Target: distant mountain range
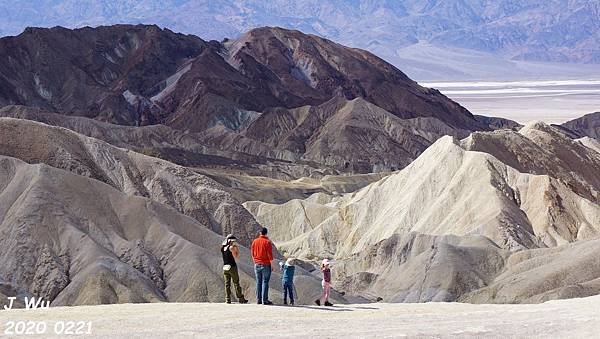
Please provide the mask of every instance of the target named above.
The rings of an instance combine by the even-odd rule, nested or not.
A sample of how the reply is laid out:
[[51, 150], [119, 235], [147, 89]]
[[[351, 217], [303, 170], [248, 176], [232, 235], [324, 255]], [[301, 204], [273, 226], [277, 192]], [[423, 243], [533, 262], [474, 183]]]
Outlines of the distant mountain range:
[[[44, 0], [21, 2], [0, 0], [0, 35], [16, 35], [28, 26], [49, 27], [59, 25], [69, 27], [94, 26], [121, 23], [152, 23], [179, 32], [195, 34], [205, 39], [237, 38], [242, 32], [261, 26], [281, 26], [319, 35], [347, 45], [366, 49], [391, 62], [418, 79], [463, 78], [502, 76], [536, 76], [578, 73], [573, 66], [557, 71], [550, 67], [528, 67], [530, 62], [544, 62], [600, 64], [600, 3], [592, 0], [550, 0], [516, 1], [462, 0], [444, 1], [436, 0], [380, 1], [358, 0], [347, 1], [333, 0], [264, 1], [250, 0], [202, 1], [176, 0], [122, 1], [116, 2], [104, 0], [77, 1], [71, 0]], [[597, 71], [600, 67], [587, 68], [578, 74], [589, 74], [590, 69]]]

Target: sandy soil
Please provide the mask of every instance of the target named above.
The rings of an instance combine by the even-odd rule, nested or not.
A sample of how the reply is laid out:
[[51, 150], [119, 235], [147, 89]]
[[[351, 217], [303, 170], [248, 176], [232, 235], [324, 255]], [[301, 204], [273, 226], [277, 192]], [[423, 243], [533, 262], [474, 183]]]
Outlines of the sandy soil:
[[48, 310], [13, 310], [0, 312], [3, 334], [8, 321], [45, 321], [48, 325], [48, 333], [53, 332], [53, 324], [58, 321], [92, 321], [92, 337], [143, 338], [216, 337], [220, 338], [305, 337], [347, 338], [352, 337], [478, 337], [577, 338], [596, 337], [600, 331], [600, 296], [587, 298], [556, 301], [533, 305], [478, 305], [451, 303], [342, 305], [333, 307], [299, 306], [294, 307], [276, 306], [210, 304], [206, 303], [134, 304], [52, 308]]

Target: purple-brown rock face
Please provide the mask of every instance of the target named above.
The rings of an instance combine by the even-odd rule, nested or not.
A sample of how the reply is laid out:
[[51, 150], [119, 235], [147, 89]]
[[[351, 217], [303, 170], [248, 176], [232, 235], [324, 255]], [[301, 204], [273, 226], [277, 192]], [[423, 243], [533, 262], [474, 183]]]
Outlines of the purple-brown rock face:
[[153, 26], [116, 25], [105, 27], [70, 30], [58, 27], [49, 29], [30, 28], [18, 36], [0, 39], [0, 106], [15, 105], [31, 106], [66, 115], [82, 116], [114, 124], [137, 126], [162, 124], [187, 133], [198, 133], [202, 144], [220, 150], [220, 155], [235, 152], [293, 162], [303, 161], [316, 162], [342, 172], [367, 172], [392, 170], [404, 167], [436, 139], [445, 134], [465, 137], [469, 131], [490, 129], [488, 125], [477, 120], [465, 109], [433, 89], [421, 87], [392, 65], [364, 50], [349, 48], [316, 36], [279, 28], [259, 28], [248, 32], [236, 40], [206, 42], [195, 36], [178, 34]]

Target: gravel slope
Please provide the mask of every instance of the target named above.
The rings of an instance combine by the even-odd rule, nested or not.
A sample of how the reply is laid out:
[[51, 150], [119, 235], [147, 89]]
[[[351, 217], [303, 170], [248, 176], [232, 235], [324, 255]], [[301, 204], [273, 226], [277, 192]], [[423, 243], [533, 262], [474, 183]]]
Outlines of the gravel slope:
[[600, 305], [600, 296], [586, 298], [557, 301], [534, 305], [479, 305], [448, 303], [404, 304], [372, 304], [336, 306], [328, 308], [306, 307], [269, 307], [254, 305], [236, 305], [193, 303], [103, 305], [103, 306], [64, 307], [35, 311], [17, 310], [0, 313], [0, 322], [25, 320], [46, 321], [50, 329], [56, 321], [92, 321], [92, 337], [132, 338], [229, 337], [235, 338], [296, 337], [312, 337], [316, 336], [332, 338], [373, 337], [478, 337], [577, 338], [594, 337], [600, 330], [600, 314], [596, 311]]

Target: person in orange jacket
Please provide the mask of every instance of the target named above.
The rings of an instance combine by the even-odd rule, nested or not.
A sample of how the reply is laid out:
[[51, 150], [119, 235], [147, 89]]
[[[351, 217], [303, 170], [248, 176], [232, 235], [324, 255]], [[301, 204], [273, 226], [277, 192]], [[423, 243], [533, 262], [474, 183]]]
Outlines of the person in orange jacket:
[[274, 304], [268, 299], [269, 282], [273, 268], [272, 261], [273, 263], [273, 251], [271, 242], [267, 236], [268, 230], [263, 227], [258, 238], [253, 241], [251, 248], [252, 255], [255, 266], [254, 266], [256, 281], [256, 290], [257, 304], [270, 305]]

